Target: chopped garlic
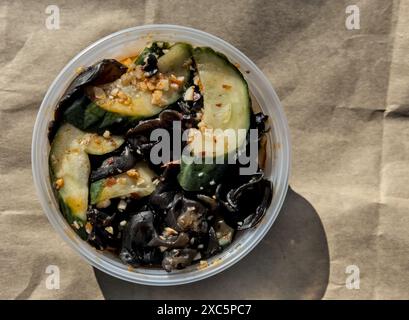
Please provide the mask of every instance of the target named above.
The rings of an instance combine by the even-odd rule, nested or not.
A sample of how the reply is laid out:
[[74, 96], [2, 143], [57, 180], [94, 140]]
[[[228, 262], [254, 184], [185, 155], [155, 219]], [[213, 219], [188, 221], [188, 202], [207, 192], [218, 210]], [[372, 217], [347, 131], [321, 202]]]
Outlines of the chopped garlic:
[[114, 233], [112, 226], [109, 226], [104, 229], [109, 233], [112, 234]]
[[105, 130], [103, 134], [103, 136], [105, 139], [109, 139], [111, 135], [110, 131], [106, 130]]
[[127, 206], [127, 202], [125, 200], [121, 199], [118, 204], [117, 208], [119, 211], [123, 211], [125, 210]]
[[187, 101], [193, 101], [194, 97], [194, 86], [191, 86], [185, 91], [184, 96], [184, 100]]

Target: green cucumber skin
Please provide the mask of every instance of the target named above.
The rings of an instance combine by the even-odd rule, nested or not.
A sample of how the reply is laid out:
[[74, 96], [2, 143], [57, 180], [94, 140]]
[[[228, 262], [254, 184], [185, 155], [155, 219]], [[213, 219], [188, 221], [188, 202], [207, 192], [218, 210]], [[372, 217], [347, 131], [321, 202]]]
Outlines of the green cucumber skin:
[[248, 84], [243, 75], [237, 67], [229, 61], [229, 59], [222, 53], [218, 52], [213, 49], [209, 47], [197, 47], [193, 49], [193, 56], [197, 53], [201, 52], [214, 54], [216, 55], [225, 61], [225, 63], [229, 65], [236, 73], [242, 80], [242, 81], [245, 86], [248, 93], [248, 105], [249, 109], [251, 109], [252, 101], [251, 102], [251, 97], [249, 93], [249, 89]]
[[91, 183], [90, 188], [90, 203], [93, 204], [97, 203], [103, 188], [103, 186], [105, 183], [106, 179], [102, 179], [95, 182]]
[[[228, 164], [216, 164], [215, 157], [212, 164], [185, 163], [182, 156], [181, 163], [181, 168], [177, 178], [179, 183], [184, 190], [189, 191], [206, 191], [212, 189], [210, 183], [213, 179], [216, 185], [221, 181], [226, 170]], [[215, 51], [209, 47], [197, 47], [193, 49], [193, 59], [196, 54], [211, 54], [219, 57], [239, 76], [243, 83], [248, 94], [247, 95], [248, 99], [247, 103], [249, 111], [251, 112], [251, 99], [247, 82], [242, 74], [237, 67], [232, 64], [224, 54]], [[227, 154], [223, 156], [227, 160]], [[249, 123], [250, 121], [250, 112], [249, 114]], [[189, 162], [193, 162], [191, 158]]]
[[192, 53], [192, 49], [191, 45], [184, 43], [176, 43], [167, 49], [170, 50], [158, 58], [158, 68], [159, 72], [169, 75], [182, 76], [184, 77], [183, 85], [176, 90], [172, 90], [162, 91], [162, 95], [163, 105], [159, 106], [151, 103], [152, 94], [153, 93], [136, 89], [131, 85], [123, 87], [123, 90], [132, 100], [131, 104], [126, 106], [120, 103], [115, 101], [111, 104], [106, 104], [106, 100], [100, 100], [96, 99], [95, 101], [104, 110], [140, 120], [152, 117], [158, 114], [181, 98], [186, 88], [187, 84], [191, 82], [191, 74], [189, 66], [185, 62], [191, 60]]
[[179, 183], [182, 188], [186, 191], [208, 191], [213, 190], [223, 177], [225, 171], [227, 167], [227, 164], [211, 164], [187, 163], [182, 156], [181, 162], [180, 171], [177, 177]]
[[[76, 222], [81, 226], [80, 230], [73, 227], [72, 228], [80, 237], [81, 239], [86, 240], [88, 236], [85, 229], [85, 225], [86, 221], [84, 221], [76, 217], [72, 214], [71, 210], [66, 204], [62, 198], [59, 192], [54, 188], [52, 188], [54, 194], [57, 200], [60, 209], [64, 217], [70, 226], [73, 226], [74, 221], [78, 221]], [[51, 168], [51, 163], [49, 163], [49, 168], [50, 180], [51, 182], [55, 181], [55, 176]]]
[[153, 53], [159, 56], [163, 55], [162, 49], [169, 49], [170, 46], [168, 42], [163, 42], [163, 44], [161, 48], [158, 46], [157, 42], [153, 42], [151, 46], [149, 47], [145, 47], [144, 49], [134, 61], [134, 64], [139, 65], [143, 64], [145, 58], [148, 54]]
[[125, 126], [129, 126], [135, 123], [141, 119], [141, 117], [130, 117], [107, 111], [99, 107], [96, 103], [92, 101], [85, 95], [74, 101], [71, 106], [68, 107], [63, 114], [63, 119], [77, 128], [84, 131], [89, 132], [103, 133], [105, 130], [109, 130], [112, 125], [121, 122]]

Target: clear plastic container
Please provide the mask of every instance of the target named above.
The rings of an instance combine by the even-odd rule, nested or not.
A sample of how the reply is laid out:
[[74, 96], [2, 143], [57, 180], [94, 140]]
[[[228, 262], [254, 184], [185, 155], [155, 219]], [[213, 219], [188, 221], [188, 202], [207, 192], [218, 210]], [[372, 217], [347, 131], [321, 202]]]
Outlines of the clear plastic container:
[[[252, 250], [262, 239], [274, 222], [282, 205], [287, 191], [290, 166], [290, 143], [287, 122], [279, 100], [269, 81], [255, 64], [235, 47], [217, 37], [201, 31], [186, 27], [171, 25], [146, 25], [120, 31], [110, 35], [94, 43], [74, 57], [63, 69], [50, 86], [45, 96], [38, 113], [34, 129], [32, 143], [32, 166], [34, 181], [41, 204], [50, 222], [65, 241], [87, 261], [95, 267], [113, 276], [128, 281], [148, 285], [156, 285], [160, 286], [184, 284], [200, 280], [216, 274], [236, 263]], [[252, 95], [264, 113], [269, 116], [272, 128], [268, 133], [266, 175], [273, 183], [274, 187], [272, 202], [266, 214], [260, 224], [256, 227], [241, 233], [229, 247], [219, 254], [208, 260], [208, 266], [200, 270], [196, 264], [181, 270], [168, 273], [161, 269], [147, 268], [130, 268], [122, 263], [116, 256], [108, 252], [101, 252], [96, 250], [76, 235], [59, 211], [58, 205], [53, 193], [50, 181], [48, 165], [49, 145], [47, 137], [47, 126], [52, 119], [55, 107], [66, 88], [75, 76], [77, 68], [90, 65], [104, 58], [121, 58], [136, 54], [147, 44], [153, 40], [177, 42], [182, 41], [199, 46], [208, 46], [223, 53], [234, 63], [238, 63], [248, 83]]]

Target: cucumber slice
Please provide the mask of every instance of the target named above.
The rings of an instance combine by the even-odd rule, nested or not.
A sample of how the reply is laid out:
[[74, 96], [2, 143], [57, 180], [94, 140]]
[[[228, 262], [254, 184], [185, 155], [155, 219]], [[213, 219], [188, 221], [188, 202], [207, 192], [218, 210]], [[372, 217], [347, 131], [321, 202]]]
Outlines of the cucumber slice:
[[86, 214], [88, 206], [88, 180], [90, 172], [90, 164], [88, 156], [85, 151], [84, 147], [81, 143], [84, 133], [80, 130], [69, 124], [63, 124], [58, 131], [52, 143], [50, 154], [50, 166], [52, 174], [52, 179], [53, 185], [58, 186], [58, 196], [63, 202], [62, 207], [68, 221], [74, 221], [78, 220], [84, 223], [86, 220]]
[[[118, 84], [122, 92], [131, 99], [125, 102], [113, 98], [105, 97], [95, 98], [95, 102], [103, 109], [123, 116], [127, 116], [142, 119], [151, 117], [159, 113], [169, 105], [177, 101], [182, 95], [186, 84], [189, 80], [190, 75], [189, 60], [191, 57], [191, 46], [184, 43], [176, 43], [162, 56], [158, 60], [158, 70], [163, 74], [165, 79], [172, 76], [181, 79], [177, 89], [170, 86], [166, 86], [167, 89], [151, 91], [151, 90], [142, 89], [139, 85], [132, 84], [126, 85], [121, 84], [121, 79], [129, 76], [129, 72], [120, 79], [113, 83]], [[155, 91], [160, 91], [161, 96], [159, 102], [155, 102]], [[138, 83], [144, 83], [141, 79]]]
[[[208, 189], [219, 182], [227, 165], [221, 164], [216, 164], [216, 158], [225, 158], [239, 148], [245, 143], [247, 131], [250, 125], [251, 102], [247, 83], [238, 69], [223, 55], [207, 47], [198, 47], [193, 50], [193, 58], [196, 64], [200, 81], [200, 86], [204, 101], [203, 114], [200, 127], [213, 130], [213, 134], [193, 134], [193, 138], [190, 143], [193, 151], [192, 158], [211, 157], [211, 164], [206, 164], [206, 160], [202, 159], [203, 164], [199, 164], [193, 158], [186, 162], [187, 157], [182, 157], [180, 174], [177, 179], [184, 190], [193, 191]], [[217, 141], [230, 141], [224, 144]]]
[[[51, 146], [49, 162], [51, 171], [51, 180], [56, 189], [61, 208], [68, 222], [77, 226], [82, 227], [86, 221], [86, 214], [88, 207], [88, 182], [91, 169], [88, 154], [100, 155], [111, 152], [118, 148], [124, 141], [123, 137], [115, 136], [105, 138], [96, 134], [86, 133], [68, 123], [63, 123], [57, 132]], [[74, 221], [80, 222], [75, 224]]]
[[155, 178], [155, 174], [151, 171], [145, 163], [139, 162], [135, 167], [131, 174], [128, 172], [111, 177], [99, 180], [91, 184], [90, 191], [91, 204], [95, 204], [102, 201], [123, 196], [128, 196], [130, 195], [139, 197], [143, 197], [149, 195], [154, 191], [155, 187], [153, 180]]
[[112, 152], [122, 145], [125, 141], [123, 137], [119, 136], [111, 136], [107, 138], [101, 136], [94, 133], [86, 133], [82, 138], [81, 142], [84, 146], [84, 149], [86, 153], [94, 155], [101, 155]]
[[140, 65], [144, 63], [144, 59], [150, 54], [154, 54], [159, 57], [163, 55], [163, 50], [165, 49], [169, 49], [170, 46], [168, 42], [153, 42], [150, 46], [145, 48], [136, 58], [134, 62], [134, 64]]
[[[207, 128], [220, 129], [231, 129], [235, 130], [242, 129], [248, 130], [250, 125], [251, 102], [247, 83], [238, 69], [223, 55], [207, 47], [194, 48], [193, 57], [196, 63], [198, 71], [204, 98], [203, 116], [202, 121]], [[238, 146], [242, 146], [247, 136], [242, 134], [238, 136]], [[227, 152], [234, 150], [230, 148]]]

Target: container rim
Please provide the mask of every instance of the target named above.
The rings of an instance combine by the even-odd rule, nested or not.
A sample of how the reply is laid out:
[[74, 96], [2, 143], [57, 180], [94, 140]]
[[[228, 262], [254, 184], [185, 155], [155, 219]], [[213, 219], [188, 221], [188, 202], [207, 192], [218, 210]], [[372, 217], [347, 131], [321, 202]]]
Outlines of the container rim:
[[[90, 264], [94, 267], [117, 278], [136, 283], [148, 285], [167, 286], [185, 284], [205, 279], [218, 273], [232, 266], [249, 253], [264, 237], [276, 219], [285, 199], [288, 187], [291, 163], [290, 136], [287, 121], [279, 99], [270, 82], [258, 67], [246, 56], [232, 45], [221, 39], [206, 32], [184, 26], [165, 24], [150, 24], [124, 29], [108, 35], [93, 43], [79, 53], [66, 64], [51, 84], [45, 95], [38, 112], [33, 131], [31, 151], [33, 180], [41, 205], [51, 224], [68, 244]], [[273, 128], [280, 137], [282, 158], [279, 164], [280, 167], [275, 169], [283, 173], [280, 178], [280, 187], [274, 195], [278, 199], [273, 208], [272, 204], [263, 220], [252, 232], [257, 233], [257, 237], [252, 239], [236, 250], [229, 260], [213, 265], [191, 275], [187, 272], [181, 273], [176, 272], [169, 275], [155, 275], [140, 273], [115, 265], [112, 259], [106, 258], [106, 262], [88, 245], [84, 246], [86, 242], [75, 236], [72, 230], [67, 230], [67, 224], [59, 210], [57, 215], [48, 196], [50, 182], [45, 181], [43, 170], [39, 169], [44, 159], [44, 152], [38, 147], [38, 143], [45, 134], [44, 129], [49, 125], [44, 123], [46, 116], [47, 109], [50, 108], [49, 101], [60, 79], [83, 56], [102, 44], [118, 36], [130, 33], [143, 31], [148, 32], [160, 31], [189, 33], [193, 37], [200, 37], [214, 42], [232, 52], [243, 61], [245, 61], [251, 72], [256, 75], [260, 82], [257, 89], [268, 93], [271, 103], [274, 107], [274, 113], [279, 120], [277, 128]]]

